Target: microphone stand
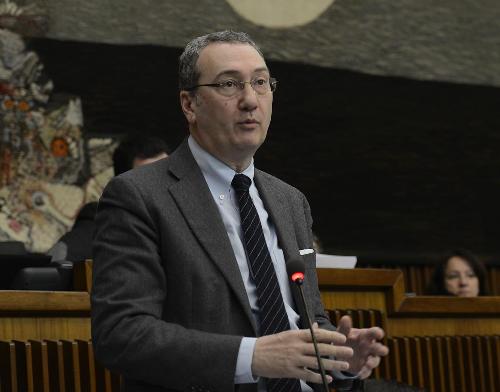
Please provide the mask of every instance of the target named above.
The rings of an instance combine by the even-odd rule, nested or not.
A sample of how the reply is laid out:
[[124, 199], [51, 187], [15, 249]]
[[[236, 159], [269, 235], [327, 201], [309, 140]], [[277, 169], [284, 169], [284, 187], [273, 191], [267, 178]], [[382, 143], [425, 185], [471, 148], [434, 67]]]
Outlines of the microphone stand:
[[317, 345], [317, 341], [313, 330], [309, 313], [302, 287], [303, 282], [303, 278], [296, 278], [294, 281], [298, 287], [303, 305], [306, 313], [307, 325], [310, 331], [318, 364], [319, 369], [321, 376], [324, 389], [325, 392], [329, 392], [330, 390], [327, 381], [324, 368], [319, 353]]

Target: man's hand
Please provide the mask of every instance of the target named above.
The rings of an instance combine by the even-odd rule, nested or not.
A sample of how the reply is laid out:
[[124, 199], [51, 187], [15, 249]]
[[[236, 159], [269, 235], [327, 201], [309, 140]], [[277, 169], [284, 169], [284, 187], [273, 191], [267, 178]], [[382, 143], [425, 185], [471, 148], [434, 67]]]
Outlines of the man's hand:
[[[292, 378], [301, 379], [307, 382], [322, 383], [320, 374], [308, 369], [318, 369], [318, 366], [311, 335], [309, 330], [290, 330], [281, 333], [259, 337], [256, 342], [252, 362], [252, 375], [270, 378]], [[349, 364], [345, 361], [352, 357], [354, 351], [346, 345], [346, 337], [341, 333], [320, 329], [315, 325], [315, 333], [319, 352], [321, 356], [335, 357], [337, 360], [322, 359], [322, 363], [325, 370], [348, 370]], [[332, 378], [327, 375], [327, 381], [331, 382]]]
[[362, 329], [352, 328], [352, 320], [348, 315], [341, 318], [336, 330], [346, 336], [345, 346], [352, 348], [353, 352], [353, 356], [348, 360], [349, 364], [349, 372], [359, 376], [362, 379], [367, 378], [371, 373], [373, 369], [379, 365], [382, 356], [388, 355], [389, 349], [378, 341], [384, 337], [384, 331], [378, 327], [366, 328]]

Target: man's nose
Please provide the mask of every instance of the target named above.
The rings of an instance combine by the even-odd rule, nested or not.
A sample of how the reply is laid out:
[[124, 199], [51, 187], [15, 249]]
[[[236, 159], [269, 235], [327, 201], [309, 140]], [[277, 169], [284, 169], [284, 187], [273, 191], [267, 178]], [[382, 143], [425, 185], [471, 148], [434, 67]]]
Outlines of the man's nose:
[[258, 103], [257, 93], [252, 86], [251, 83], [245, 83], [243, 89], [240, 94], [240, 108], [243, 110], [247, 110], [249, 111], [253, 110], [257, 107]]

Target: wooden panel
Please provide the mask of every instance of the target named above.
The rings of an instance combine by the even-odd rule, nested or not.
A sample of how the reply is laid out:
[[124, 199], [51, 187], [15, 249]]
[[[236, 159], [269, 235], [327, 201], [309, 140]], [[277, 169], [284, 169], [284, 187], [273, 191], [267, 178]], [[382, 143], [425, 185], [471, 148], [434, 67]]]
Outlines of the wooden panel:
[[433, 357], [432, 346], [432, 340], [428, 337], [424, 337], [420, 339], [421, 344], [422, 362], [421, 363], [424, 379], [426, 379], [430, 389], [436, 390], [435, 373], [436, 375], [435, 367], [439, 366], [437, 360]]
[[92, 285], [92, 260], [87, 260], [84, 262], [78, 262], [74, 263], [73, 272], [73, 285], [75, 291], [84, 291], [90, 293]]
[[[434, 267], [432, 264], [427, 264], [409, 265], [405, 264], [395, 265], [382, 264], [384, 263], [376, 265], [370, 264], [366, 264], [360, 267], [363, 268], [392, 269], [399, 270], [403, 272], [405, 286], [407, 291], [420, 295], [424, 295], [426, 288], [430, 281]], [[492, 296], [500, 296], [500, 266], [494, 265], [486, 265], [487, 275], [487, 281]]]
[[492, 390], [496, 390], [496, 391], [500, 390], [500, 377], [499, 379], [500, 370], [499, 372], [500, 366], [500, 336], [496, 336], [492, 338], [494, 344], [491, 344], [494, 348], [492, 356], [493, 356], [493, 368], [497, 376], [496, 379], [496, 384], [497, 388]]
[[23, 391], [33, 392], [33, 376], [31, 371], [32, 369], [30, 362], [31, 358], [31, 349], [30, 345], [20, 341], [14, 341], [14, 345], [16, 353], [17, 380], [18, 384], [18, 390]]
[[37, 392], [50, 392], [49, 375], [47, 344], [44, 342], [34, 340], [30, 340], [32, 355], [33, 377], [36, 381], [34, 385], [34, 390]]
[[120, 377], [97, 364], [94, 359], [91, 341], [36, 341], [32, 340], [27, 342], [17, 341], [10, 342], [0, 341], [0, 392], [50, 392], [120, 392]]
[[500, 336], [496, 336], [488, 338], [483, 344], [486, 346], [487, 355], [487, 359], [486, 366], [488, 370], [490, 385], [490, 390], [495, 391], [500, 391], [500, 376], [499, 378], [500, 370]]
[[376, 266], [374, 265], [364, 265], [359, 268], [386, 269], [394, 269], [402, 271], [403, 275], [404, 283], [407, 292], [411, 293], [415, 293], [417, 295], [423, 295], [426, 287], [431, 278], [434, 267], [433, 265], [391, 265], [381, 264]]
[[379, 310], [365, 309], [344, 309], [340, 310], [336, 309], [334, 310], [327, 310], [330, 318], [334, 324], [337, 324], [344, 315], [348, 315], [351, 316], [353, 323], [353, 327], [358, 328], [369, 328], [375, 326], [383, 327], [383, 314]]
[[18, 392], [17, 381], [17, 365], [15, 348], [13, 342], [0, 341], [0, 392]]
[[[50, 339], [54, 340], [63, 339], [81, 339], [86, 340], [90, 339], [90, 297], [87, 291], [73, 291], [69, 292], [59, 291], [55, 292], [45, 291], [24, 291], [2, 290], [0, 294], [0, 340], [8, 341], [13, 340], [27, 341], [31, 339], [36, 340]], [[82, 263], [81, 267], [83, 272], [82, 284], [86, 289], [88, 285], [87, 281], [91, 276], [91, 263]], [[75, 272], [74, 277], [76, 282], [77, 278]]]
[[[380, 270], [358, 269], [354, 270], [318, 270], [318, 278], [325, 307], [331, 309], [331, 317], [337, 321], [344, 314], [350, 314], [356, 327], [382, 326], [386, 332], [386, 341], [392, 352], [374, 373], [374, 377], [390, 379], [427, 387], [431, 391], [475, 390], [479, 392], [500, 390], [500, 339], [500, 297], [466, 299], [446, 297], [414, 297], [405, 295], [403, 272], [396, 270]], [[0, 392], [9, 391], [119, 391], [120, 378], [95, 362], [90, 341], [90, 304], [88, 292], [10, 292], [0, 292], [0, 340], [7, 340], [0, 343]], [[472, 380], [478, 377], [482, 379], [473, 385]]]
[[[434, 364], [435, 385], [436, 391], [446, 392], [448, 388], [448, 383], [446, 379], [443, 375], [447, 374], [446, 364], [448, 363], [443, 340], [440, 336], [430, 339], [435, 366]], [[431, 383], [428, 384], [431, 386]]]
[[59, 291], [55, 292], [47, 291], [24, 291], [2, 290], [0, 293], [0, 315], [12, 313], [18, 314], [22, 313], [37, 314], [48, 314], [55, 312], [61, 315], [69, 316], [76, 314], [81, 314], [90, 315], [90, 301], [89, 294], [85, 292], [69, 292]]
[[[375, 373], [374, 378], [393, 379], [407, 384], [425, 388], [430, 392], [490, 392], [499, 390], [500, 384], [499, 362], [500, 358], [500, 336], [437, 336], [433, 337], [389, 337], [386, 342], [391, 351], [386, 360], [386, 365], [382, 366], [379, 374]], [[87, 341], [49, 341], [45, 342], [32, 341], [28, 342], [0, 342], [0, 392], [9, 391], [31, 391], [90, 392], [98, 391], [115, 392], [120, 391], [120, 377], [103, 368], [95, 362], [91, 343]], [[365, 322], [374, 311], [364, 310], [351, 310], [349, 311], [330, 311], [332, 318], [338, 318], [345, 314], [351, 314], [357, 326], [373, 324]]]
[[115, 373], [110, 372], [109, 370], [104, 368], [99, 364], [95, 362], [95, 367], [96, 371], [95, 375], [96, 379], [96, 385], [97, 391], [101, 391], [110, 392], [119, 391], [121, 383], [120, 381], [120, 377]]
[[47, 349], [47, 353], [49, 373], [49, 382], [51, 390], [60, 392], [65, 391], [65, 387], [64, 366], [62, 356], [62, 346], [60, 342], [56, 341], [46, 341]]
[[90, 341], [86, 341], [78, 340], [76, 344], [78, 348], [78, 353], [80, 369], [80, 376], [81, 388], [82, 392], [95, 392], [96, 390], [95, 363], [94, 365], [93, 350], [92, 345]]
[[469, 318], [466, 320], [458, 314], [447, 317], [443, 317], [436, 312], [436, 317], [419, 316], [397, 317], [388, 316], [387, 321], [386, 333], [392, 336], [414, 336], [427, 335], [431, 336], [448, 335], [469, 335], [473, 334], [482, 335], [490, 335], [500, 332], [500, 318]]
[[401, 343], [400, 340], [396, 339], [389, 338], [387, 341], [387, 345], [390, 351], [390, 355], [387, 357], [389, 361], [389, 368], [390, 370], [388, 379], [394, 379], [400, 382], [403, 378], [402, 373], [402, 369], [404, 361], [404, 357], [402, 355], [402, 351], [400, 347]]
[[65, 381], [65, 390], [70, 391], [81, 392], [80, 383], [80, 374], [79, 361], [77, 349], [76, 342], [68, 341], [61, 341], [63, 358]]
[[8, 316], [10, 317], [0, 317], [0, 338], [1, 340], [58, 339], [90, 339], [91, 335], [90, 328], [90, 317], [35, 317], [31, 318], [26, 316], [22, 317]]
[[497, 267], [492, 267], [488, 268], [488, 279], [489, 285], [491, 292], [492, 295], [500, 296], [500, 267], [496, 266]]
[[[390, 378], [394, 379], [407, 384], [425, 388], [430, 392], [489, 392], [496, 391], [500, 380], [500, 369], [493, 358], [500, 354], [499, 347], [490, 343], [500, 340], [499, 336], [490, 337], [468, 336], [446, 336], [442, 337], [392, 337], [388, 339], [388, 346], [391, 350], [388, 359], [390, 366]], [[480, 347], [490, 347], [490, 355], [485, 355]]]
[[0, 340], [26, 340], [33, 339], [37, 340], [48, 339], [90, 339], [90, 301], [89, 294], [85, 292], [54, 292], [32, 291], [0, 291]]
[[386, 295], [382, 292], [344, 291], [333, 291], [322, 289], [320, 293], [324, 307], [330, 309], [344, 309], [348, 308], [365, 309], [378, 309], [386, 311]]
[[385, 329], [388, 336], [418, 336], [427, 335], [431, 336], [448, 335], [494, 335], [500, 333], [500, 297], [485, 297], [469, 298], [426, 296], [409, 296], [405, 294], [405, 290], [402, 271], [396, 270], [366, 269], [318, 269], [318, 280], [323, 301], [326, 308], [335, 309], [350, 309], [354, 308], [379, 310], [386, 315], [386, 322]]

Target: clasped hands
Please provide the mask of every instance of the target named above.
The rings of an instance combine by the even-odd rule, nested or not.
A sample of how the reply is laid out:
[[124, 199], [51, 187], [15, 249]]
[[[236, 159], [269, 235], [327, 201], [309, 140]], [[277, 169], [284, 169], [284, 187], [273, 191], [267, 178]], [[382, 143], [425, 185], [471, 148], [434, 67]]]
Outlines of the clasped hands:
[[[362, 329], [352, 328], [352, 319], [348, 316], [343, 316], [340, 321], [336, 331], [320, 329], [316, 323], [313, 326], [321, 357], [327, 357], [331, 359], [322, 358], [322, 363], [325, 371], [346, 371], [363, 379], [368, 377], [374, 368], [379, 365], [381, 356], [388, 355], [388, 348], [379, 342], [384, 336], [383, 329], [376, 327]], [[270, 378], [295, 378], [314, 383], [322, 383], [321, 375], [317, 372], [318, 366], [311, 335], [308, 329], [301, 330], [291, 330], [272, 335], [262, 336], [257, 339], [255, 346], [252, 364], [252, 372], [254, 376]], [[331, 375], [327, 375], [327, 380], [330, 384], [332, 380]]]

